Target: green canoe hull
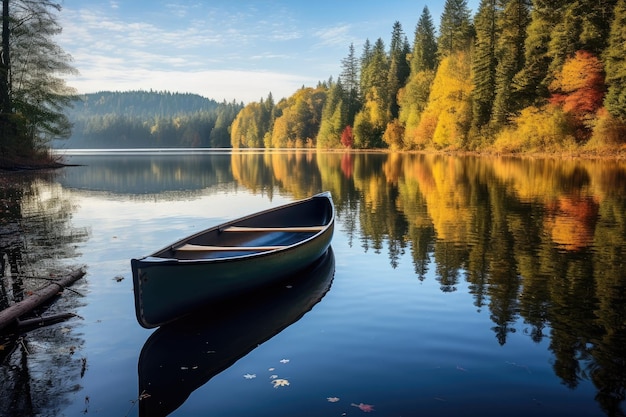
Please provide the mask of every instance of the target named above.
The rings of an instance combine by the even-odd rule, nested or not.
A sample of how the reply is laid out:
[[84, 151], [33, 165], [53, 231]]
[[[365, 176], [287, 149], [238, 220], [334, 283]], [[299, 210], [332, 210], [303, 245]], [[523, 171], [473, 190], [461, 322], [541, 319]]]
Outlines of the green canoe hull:
[[[131, 260], [137, 321], [144, 327], [153, 328], [178, 319], [211, 303], [234, 297], [238, 297], [281, 281], [303, 270], [325, 254], [330, 245], [334, 230], [335, 210], [329, 193], [323, 193], [313, 197], [261, 212], [208, 229], [173, 244], [145, 258]], [[314, 227], [315, 231], [291, 231], [299, 227]], [[239, 229], [243, 227], [253, 231], [224, 232], [229, 228]]]

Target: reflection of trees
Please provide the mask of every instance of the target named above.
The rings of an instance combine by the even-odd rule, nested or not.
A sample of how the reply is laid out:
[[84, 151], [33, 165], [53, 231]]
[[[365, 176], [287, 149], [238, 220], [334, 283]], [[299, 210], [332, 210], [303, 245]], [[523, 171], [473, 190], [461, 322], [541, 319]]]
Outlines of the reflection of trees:
[[92, 191], [105, 191], [110, 193], [132, 195], [160, 194], [166, 192], [195, 191], [224, 184], [233, 182], [233, 176], [230, 165], [230, 155], [218, 152], [207, 154], [154, 154], [149, 156], [128, 154], [106, 155], [73, 156], [70, 162], [74, 164], [83, 164], [89, 167], [80, 166], [65, 170], [59, 180], [66, 188], [85, 189]]
[[[431, 273], [444, 291], [455, 291], [465, 279], [477, 310], [488, 309], [497, 343], [505, 344], [511, 332], [523, 330], [535, 342], [541, 342], [549, 333], [555, 372], [567, 386], [574, 387], [584, 378], [589, 378], [598, 388], [597, 400], [608, 413], [617, 410], [624, 399], [626, 382], [626, 331], [625, 258], [626, 214], [626, 166], [617, 162], [537, 160], [512, 158], [484, 159], [438, 155], [404, 154], [321, 153], [295, 150], [287, 152], [235, 152], [231, 154], [203, 156], [176, 162], [177, 158], [154, 159], [148, 166], [129, 160], [106, 169], [95, 179], [111, 192], [143, 193], [160, 187], [172, 191], [204, 189], [229, 183], [271, 196], [276, 190], [300, 198], [325, 190], [332, 191], [340, 222], [352, 245], [359, 243], [363, 250], [378, 252], [386, 250], [393, 268], [409, 254], [418, 280], [425, 280]], [[77, 178], [66, 176], [68, 183], [81, 185]]]
[[318, 156], [323, 188], [333, 189], [339, 211], [347, 211], [358, 217], [363, 249], [379, 252], [386, 247], [393, 267], [409, 249], [418, 279], [425, 280], [430, 263], [435, 260], [435, 276], [444, 291], [455, 291], [461, 278], [465, 278], [479, 310], [487, 306], [494, 325], [493, 330], [499, 343], [504, 344], [509, 333], [517, 331], [515, 324], [522, 320], [531, 339], [539, 343], [550, 331], [550, 349], [554, 355], [554, 370], [567, 386], [575, 387], [583, 377], [591, 379], [598, 389], [597, 400], [608, 414], [616, 414], [625, 397], [626, 382], [625, 277], [626, 198], [623, 191], [626, 183], [626, 166], [615, 162], [538, 160], [507, 158], [482, 159], [433, 155], [409, 155], [405, 154], [371, 155], [354, 154], [342, 160], [331, 155]]
[[[41, 279], [60, 269], [59, 260], [75, 255], [75, 245], [86, 238], [86, 231], [73, 229], [69, 223], [74, 209], [73, 203], [64, 196], [61, 187], [51, 181], [53, 174], [30, 176], [22, 173], [0, 176], [0, 204], [2, 208], [0, 214], [0, 309], [24, 298], [27, 292], [44, 286], [47, 281]], [[0, 415], [57, 415], [64, 395], [78, 388], [74, 385], [83, 368], [82, 358], [70, 354], [84, 342], [66, 331], [70, 323], [66, 323], [65, 331], [59, 326], [55, 326], [33, 330], [23, 337], [7, 336], [0, 338], [0, 398]], [[50, 309], [54, 313], [56, 309], [74, 309], [77, 305], [76, 295], [60, 298]]]

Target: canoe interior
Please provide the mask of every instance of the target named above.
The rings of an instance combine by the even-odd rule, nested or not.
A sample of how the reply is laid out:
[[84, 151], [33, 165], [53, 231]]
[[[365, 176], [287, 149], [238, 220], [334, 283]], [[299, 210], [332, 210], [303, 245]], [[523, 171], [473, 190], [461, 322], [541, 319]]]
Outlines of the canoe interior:
[[[332, 219], [333, 212], [330, 200], [324, 197], [317, 197], [269, 210], [213, 228], [176, 243], [152, 255], [154, 257], [172, 259], [183, 259], [188, 260], [233, 257], [288, 247], [313, 237], [325, 228]], [[185, 245], [195, 245], [197, 249], [185, 250], [179, 250]], [[229, 227], [235, 227], [237, 231], [228, 231]], [[244, 229], [251, 228], [250, 232]], [[218, 249], [224, 246], [224, 250]], [[201, 249], [207, 247], [206, 251]]]

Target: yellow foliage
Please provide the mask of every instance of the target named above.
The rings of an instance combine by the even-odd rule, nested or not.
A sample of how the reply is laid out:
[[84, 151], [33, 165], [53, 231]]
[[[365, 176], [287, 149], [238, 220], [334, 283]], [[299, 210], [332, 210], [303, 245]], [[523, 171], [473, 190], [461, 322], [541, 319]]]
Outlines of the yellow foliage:
[[388, 119], [385, 108], [383, 108], [381, 99], [377, 88], [373, 87], [368, 95], [367, 99], [365, 103], [365, 107], [369, 115], [369, 119], [372, 126], [376, 129], [382, 130], [386, 124]]
[[591, 138], [585, 147], [588, 149], [599, 151], [604, 151], [619, 150], [620, 147], [626, 146], [626, 124], [623, 122], [615, 118], [607, 111], [603, 107], [599, 112]]
[[540, 108], [532, 106], [525, 109], [514, 119], [511, 127], [503, 129], [497, 136], [493, 146], [495, 150], [502, 152], [543, 151], [565, 150], [573, 148], [575, 144], [574, 136], [570, 132], [568, 120], [562, 110], [552, 105], [548, 105]]
[[383, 137], [383, 141], [388, 144], [391, 150], [400, 150], [403, 146], [404, 128], [402, 124], [395, 118], [392, 122], [388, 123], [385, 131]]
[[[462, 146], [471, 115], [470, 98], [472, 87], [470, 72], [470, 61], [467, 54], [460, 53], [444, 58], [440, 63], [430, 91], [429, 101], [416, 130], [410, 131], [417, 136], [411, 138], [411, 142], [416, 143], [431, 142], [438, 147], [448, 147], [457, 148]], [[432, 136], [428, 136], [432, 130]]]

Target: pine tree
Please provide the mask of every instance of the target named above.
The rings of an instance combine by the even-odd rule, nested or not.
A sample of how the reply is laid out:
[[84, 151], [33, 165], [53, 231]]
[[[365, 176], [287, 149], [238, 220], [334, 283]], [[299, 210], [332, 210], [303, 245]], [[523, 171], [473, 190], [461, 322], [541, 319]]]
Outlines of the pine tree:
[[527, 34], [525, 42], [525, 49], [524, 68], [513, 78], [513, 99], [517, 101], [522, 108], [544, 101], [549, 95], [548, 89], [549, 81], [548, 76], [551, 59], [549, 51], [552, 30], [560, 21], [560, 11], [569, 0], [534, 0], [531, 12], [531, 19], [527, 29]]
[[397, 93], [405, 84], [410, 72], [410, 67], [407, 58], [409, 51], [409, 46], [399, 21], [395, 21], [393, 28], [389, 54], [389, 67], [387, 81], [387, 98], [389, 119], [397, 119], [399, 108], [397, 101]]
[[498, 30], [497, 23], [500, 14], [499, 1], [495, 0], [481, 0], [478, 12], [475, 18], [476, 38], [475, 47], [472, 59], [474, 88], [472, 92], [473, 106], [473, 127], [479, 129], [490, 122], [491, 116], [491, 112], [495, 97], [495, 81], [497, 60], [496, 59], [496, 38]]
[[359, 64], [355, 54], [354, 45], [350, 44], [348, 56], [341, 61], [342, 71], [340, 76], [343, 88], [344, 97], [343, 97], [347, 110], [347, 124], [353, 124], [354, 118], [360, 107], [360, 93], [359, 89], [360, 85], [359, 76]]
[[337, 82], [332, 84], [329, 88], [325, 104], [322, 110], [319, 131], [317, 137], [317, 148], [333, 148], [339, 145], [341, 138], [341, 133], [347, 124], [347, 113], [345, 110], [346, 107], [342, 98], [347, 95], [345, 94], [341, 76]]
[[415, 34], [410, 63], [411, 73], [415, 74], [421, 71], [428, 70], [434, 70], [437, 64], [437, 43], [435, 35], [435, 30], [431, 15], [427, 6], [425, 6], [419, 20], [415, 30]]
[[473, 35], [473, 30], [470, 12], [467, 6], [466, 0], [446, 0], [441, 18], [438, 42], [438, 48], [439, 60], [456, 52], [469, 50]]
[[626, 123], [626, 57], [624, 53], [624, 46], [626, 43], [626, 0], [619, 0], [614, 10], [614, 16], [611, 26], [610, 34], [607, 48], [604, 54], [604, 58], [606, 77], [606, 82], [608, 86], [608, 91], [604, 103], [607, 109], [612, 116]]
[[498, 24], [499, 35], [496, 46], [496, 57], [498, 62], [496, 72], [495, 97], [492, 112], [492, 123], [496, 129], [505, 124], [517, 111], [522, 110], [518, 103], [514, 100], [511, 93], [513, 77], [524, 67], [524, 40], [526, 36], [526, 30], [530, 21], [530, 0], [511, 0], [506, 3]]
[[367, 38], [363, 46], [362, 54], [360, 58], [360, 75], [359, 79], [360, 87], [361, 99], [363, 99], [366, 91], [369, 87], [372, 82], [368, 79], [369, 75], [364, 69], [368, 66], [372, 59], [372, 55], [373, 55], [371, 42]]

